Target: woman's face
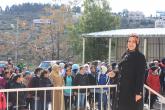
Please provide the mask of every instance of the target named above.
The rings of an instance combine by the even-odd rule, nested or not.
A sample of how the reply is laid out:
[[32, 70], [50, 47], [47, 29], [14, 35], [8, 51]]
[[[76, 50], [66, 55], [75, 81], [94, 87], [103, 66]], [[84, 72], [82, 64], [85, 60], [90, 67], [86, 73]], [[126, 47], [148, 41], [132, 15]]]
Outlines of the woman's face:
[[128, 50], [135, 50], [136, 46], [136, 38], [132, 37], [131, 36], [128, 40], [127, 46]]

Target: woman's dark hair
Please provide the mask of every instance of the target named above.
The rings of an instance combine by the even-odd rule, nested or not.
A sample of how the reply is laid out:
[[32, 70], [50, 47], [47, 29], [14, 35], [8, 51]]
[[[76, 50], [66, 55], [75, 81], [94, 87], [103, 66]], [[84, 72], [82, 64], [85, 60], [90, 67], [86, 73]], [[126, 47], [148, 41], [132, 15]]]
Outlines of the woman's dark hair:
[[43, 78], [45, 74], [48, 74], [48, 71], [46, 70], [42, 70], [41, 73], [40, 77]]

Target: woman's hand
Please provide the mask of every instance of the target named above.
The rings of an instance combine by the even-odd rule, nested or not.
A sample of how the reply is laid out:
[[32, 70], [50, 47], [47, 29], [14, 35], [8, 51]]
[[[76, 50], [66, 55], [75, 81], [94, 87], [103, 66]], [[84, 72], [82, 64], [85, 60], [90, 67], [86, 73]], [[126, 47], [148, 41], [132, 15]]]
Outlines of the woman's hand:
[[136, 95], [135, 97], [135, 101], [138, 102], [140, 99], [141, 101], [142, 96], [140, 95]]

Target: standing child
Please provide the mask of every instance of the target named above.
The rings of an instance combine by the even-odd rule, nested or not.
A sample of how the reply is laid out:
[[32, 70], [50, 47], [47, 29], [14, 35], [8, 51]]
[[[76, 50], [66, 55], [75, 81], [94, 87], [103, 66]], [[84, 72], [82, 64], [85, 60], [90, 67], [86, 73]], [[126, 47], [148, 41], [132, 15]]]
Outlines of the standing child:
[[[160, 91], [160, 81], [158, 71], [158, 67], [155, 65], [154, 67], [153, 65], [149, 71], [149, 73], [147, 79], [147, 85], [157, 92], [159, 93]], [[157, 98], [157, 96], [151, 92], [150, 109], [151, 108], [152, 109], [155, 102]]]
[[[75, 76], [74, 83], [75, 86], [87, 86], [89, 83], [88, 84], [89, 80], [88, 82], [88, 77], [85, 73], [85, 68], [82, 66], [81, 66], [78, 74]], [[85, 110], [85, 103], [86, 89], [79, 89], [79, 91], [75, 91], [75, 93], [73, 94], [78, 95], [77, 98], [77, 106], [79, 110]]]
[[[72, 104], [73, 98], [73, 96], [72, 91], [73, 93], [72, 89], [65, 89], [64, 92], [65, 108], [65, 110], [69, 109], [71, 105], [69, 104]], [[68, 67], [66, 69], [66, 76], [64, 78], [65, 86], [73, 86], [74, 77], [71, 75], [71, 69], [72, 68]], [[71, 103], [70, 101], [71, 98]]]
[[[98, 102], [98, 109], [101, 110], [102, 110], [101, 107], [102, 109], [101, 104], [103, 101], [103, 110], [107, 110], [107, 96], [108, 88], [103, 88], [103, 90], [100, 90]], [[109, 78], [107, 74], [106, 75], [107, 69], [107, 67], [105, 66], [101, 66], [100, 68], [100, 72], [98, 76], [98, 85], [107, 85], [109, 82]]]
[[[51, 91], [49, 90], [45, 90], [47, 91], [41, 91], [40, 90], [39, 95], [41, 102], [41, 109], [39, 110], [48, 110], [48, 105], [51, 101]], [[39, 83], [40, 87], [52, 87], [52, 84], [50, 79], [49, 78], [49, 72], [47, 70], [43, 70], [42, 72], [41, 70], [40, 82]], [[46, 98], [45, 96], [46, 93]]]

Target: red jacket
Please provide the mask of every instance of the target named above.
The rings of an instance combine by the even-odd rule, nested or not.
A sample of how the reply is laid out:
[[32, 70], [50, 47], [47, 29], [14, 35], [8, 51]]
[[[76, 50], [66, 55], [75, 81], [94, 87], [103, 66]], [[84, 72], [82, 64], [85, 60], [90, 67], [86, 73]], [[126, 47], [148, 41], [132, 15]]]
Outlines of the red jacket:
[[157, 92], [159, 93], [160, 91], [161, 86], [160, 88], [160, 82], [159, 75], [156, 75], [152, 74], [152, 70], [149, 70], [149, 73], [147, 79], [147, 85]]

